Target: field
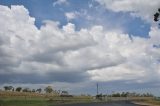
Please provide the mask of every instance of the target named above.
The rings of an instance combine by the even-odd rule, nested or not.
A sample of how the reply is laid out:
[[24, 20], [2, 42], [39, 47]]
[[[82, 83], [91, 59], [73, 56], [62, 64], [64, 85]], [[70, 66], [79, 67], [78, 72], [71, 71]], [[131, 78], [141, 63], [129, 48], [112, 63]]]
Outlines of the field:
[[92, 97], [86, 96], [82, 96], [66, 97], [61, 97], [57, 95], [51, 94], [46, 94], [30, 93], [14, 92], [6, 92], [2, 91], [4, 92], [0, 92], [0, 106], [49, 106], [53, 105], [52, 106], [60, 104], [77, 103], [82, 103], [93, 102], [93, 101]]
[[[88, 96], [81, 96], [65, 97], [61, 97], [57, 95], [53, 94], [46, 94], [34, 93], [16, 92], [4, 91], [0, 91], [0, 106], [55, 106], [65, 104], [85, 103], [100, 102], [96, 100], [92, 98], [94, 97]], [[118, 101], [124, 101], [128, 100], [138, 104], [145, 105], [149, 104], [151, 106], [160, 106], [160, 99], [151, 97], [118, 97], [113, 97], [111, 98], [109, 97], [105, 98], [102, 102], [106, 101], [104, 102], [114, 101], [116, 103]]]
[[153, 98], [155, 99], [142, 100], [138, 101], [134, 101], [134, 103], [141, 105], [150, 106], [160, 106], [160, 99], [158, 98]]

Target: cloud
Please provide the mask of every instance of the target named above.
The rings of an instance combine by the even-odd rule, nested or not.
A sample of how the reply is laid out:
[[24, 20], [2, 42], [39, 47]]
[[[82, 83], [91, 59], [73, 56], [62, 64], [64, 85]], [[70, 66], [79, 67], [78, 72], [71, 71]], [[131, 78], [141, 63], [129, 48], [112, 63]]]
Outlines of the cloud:
[[107, 9], [111, 10], [115, 12], [128, 12], [133, 16], [140, 17], [140, 18], [149, 22], [153, 22], [149, 20], [153, 19], [153, 14], [158, 11], [159, 5], [160, 5], [160, 1], [158, 0], [151, 1], [149, 0], [140, 0], [142, 1], [136, 0], [106, 0], [108, 1], [104, 0], [95, 0], [98, 2], [102, 5]]
[[[150, 39], [146, 39], [138, 37], [133, 37], [132, 41], [128, 38], [126, 37], [129, 35], [121, 35], [121, 38], [119, 38], [119, 35], [116, 35], [112, 34], [111, 39], [108, 39], [111, 41], [109, 45], [110, 45], [113, 54], [113, 50], [115, 50], [123, 57], [125, 57], [125, 61], [121, 64], [116, 65], [116, 66], [93, 70], [88, 70], [88, 73], [91, 74], [92, 79], [95, 80], [103, 81], [126, 80], [133, 80], [138, 83], [141, 82], [146, 82], [150, 80], [154, 80], [158, 78], [159, 68], [159, 62], [156, 60], [160, 58], [159, 57], [160, 53], [158, 48], [153, 48], [153, 44], [155, 44], [156, 40], [151, 40], [155, 38], [152, 35], [153, 33], [151, 34], [152, 31], [155, 31], [157, 38], [159, 32], [157, 28], [153, 28], [150, 32], [150, 33], [152, 37]], [[152, 74], [153, 72], [154, 74], [154, 75]], [[157, 29], [156, 31], [154, 30]]]
[[76, 72], [51, 72], [46, 74], [40, 75], [36, 73], [30, 73], [26, 74], [20, 73], [4, 74], [0, 74], [0, 84], [9, 83], [11, 84], [16, 83], [14, 84], [18, 83], [25, 84], [29, 83], [34, 84], [49, 84], [54, 82], [52, 81], [57, 82], [61, 82], [74, 83], [81, 82], [87, 80], [89, 80], [88, 76], [86, 75], [88, 74]]
[[79, 13], [77, 12], [66, 12], [65, 15], [68, 21], [72, 20], [78, 17]]
[[85, 83], [86, 81], [91, 82], [103, 82], [107, 83], [117, 81], [121, 81], [122, 84], [126, 83], [131, 83], [135, 84], [143, 83], [143, 84], [160, 80], [158, 76], [160, 75], [160, 64], [158, 60], [160, 59], [160, 52], [159, 48], [156, 48], [152, 45], [159, 45], [160, 39], [160, 30], [153, 25], [149, 33], [149, 38], [143, 38], [139, 37], [131, 36], [120, 31], [116, 31], [104, 29], [102, 25], [95, 25], [90, 28], [76, 30], [76, 26], [72, 23], [68, 23], [59, 28], [59, 22], [48, 20], [44, 21], [44, 24], [38, 30], [35, 24], [35, 18], [30, 16], [29, 15], [29, 11], [23, 6], [12, 6], [10, 7], [0, 5], [0, 23], [4, 26], [0, 26], [0, 84], [9, 83], [29, 83], [40, 84], [57, 82], [58, 83], [64, 82], [65, 83]]
[[84, 9], [80, 9], [80, 11], [76, 11], [66, 12], [65, 15], [66, 19], [67, 17], [67, 21], [69, 21], [69, 22], [73, 20], [77, 20], [80, 19], [90, 21], [94, 19], [92, 18], [98, 18], [96, 17], [91, 16], [91, 15], [88, 10]]
[[70, 3], [66, 0], [56, 0], [53, 4], [53, 6], [65, 4], [66, 5], [68, 5]]

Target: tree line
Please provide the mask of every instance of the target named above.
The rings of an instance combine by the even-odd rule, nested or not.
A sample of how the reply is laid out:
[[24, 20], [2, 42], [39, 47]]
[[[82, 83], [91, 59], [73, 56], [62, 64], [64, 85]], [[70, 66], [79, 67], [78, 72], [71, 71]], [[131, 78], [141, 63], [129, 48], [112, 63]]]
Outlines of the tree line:
[[55, 93], [60, 94], [60, 90], [55, 90], [50, 86], [45, 87], [47, 88], [41, 89], [43, 88], [33, 89], [27, 88], [17, 87], [9, 86], [5, 86], [3, 87], [5, 91], [19, 92], [31, 92], [38, 93], [42, 93], [43, 90], [45, 93]]
[[120, 93], [114, 93], [110, 95], [107, 96], [116, 97], [153, 97], [154, 95], [150, 93], [142, 93], [142, 94], [134, 92], [130, 93], [132, 92], [124, 92]]

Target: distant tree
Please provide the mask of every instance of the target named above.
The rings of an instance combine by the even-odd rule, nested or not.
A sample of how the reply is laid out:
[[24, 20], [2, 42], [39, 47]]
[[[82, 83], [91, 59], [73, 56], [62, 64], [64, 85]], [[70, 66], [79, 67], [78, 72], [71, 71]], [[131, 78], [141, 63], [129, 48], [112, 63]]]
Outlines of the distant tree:
[[127, 97], [127, 93], [123, 92], [121, 93], [121, 97]]
[[10, 90], [15, 89], [11, 86], [4, 86], [5, 91], [12, 91]]
[[36, 92], [36, 90], [34, 89], [32, 89], [32, 92]]
[[144, 93], [140, 96], [145, 97], [153, 97], [153, 95], [149, 93]]
[[22, 88], [21, 87], [17, 87], [16, 90], [17, 92], [21, 92]]
[[4, 86], [4, 90], [7, 91], [9, 90], [9, 87], [8, 86]]
[[120, 93], [116, 93], [112, 94], [112, 97], [120, 97], [121, 96]]
[[36, 92], [41, 93], [42, 91], [42, 89], [40, 88], [36, 90]]
[[44, 90], [46, 93], [50, 93], [54, 91], [53, 90], [51, 86], [49, 86], [44, 89]]
[[159, 21], [160, 12], [160, 8], [159, 7], [158, 12], [157, 11], [154, 15], [154, 20], [155, 22]]
[[61, 95], [69, 95], [68, 91], [63, 91], [62, 90]]
[[14, 87], [12, 86], [8, 86], [9, 91], [13, 91]]
[[96, 94], [96, 99], [101, 100], [103, 99], [103, 97], [102, 93], [97, 95]]
[[30, 92], [32, 91], [28, 88], [25, 88], [21, 91], [26, 92]]

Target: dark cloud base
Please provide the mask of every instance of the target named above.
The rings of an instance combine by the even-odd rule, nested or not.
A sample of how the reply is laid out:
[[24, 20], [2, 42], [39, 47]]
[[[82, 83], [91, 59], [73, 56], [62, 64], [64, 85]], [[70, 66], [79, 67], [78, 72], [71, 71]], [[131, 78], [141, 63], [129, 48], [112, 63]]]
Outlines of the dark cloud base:
[[14, 83], [24, 83], [39, 84], [44, 84], [44, 83], [46, 84], [56, 82], [62, 82], [75, 83], [83, 81], [88, 80], [88, 76], [86, 74], [77, 72], [78, 73], [74, 72], [75, 73], [71, 72], [50, 72], [52, 73], [45, 74], [43, 75], [37, 74], [31, 73], [33, 74], [14, 74], [16, 73], [8, 74], [0, 74], [0, 84], [11, 83], [11, 84]]

